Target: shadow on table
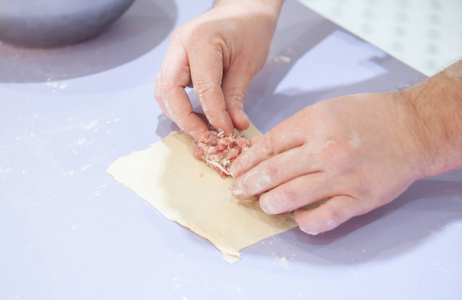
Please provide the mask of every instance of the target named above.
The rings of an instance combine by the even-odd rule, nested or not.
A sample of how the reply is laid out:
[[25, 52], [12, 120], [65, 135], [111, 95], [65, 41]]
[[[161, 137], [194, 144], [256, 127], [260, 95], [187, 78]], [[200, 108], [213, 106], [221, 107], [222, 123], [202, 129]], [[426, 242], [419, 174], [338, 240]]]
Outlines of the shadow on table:
[[[286, 257], [294, 260], [310, 263], [330, 265], [337, 264], [352, 265], [373, 260], [387, 259], [397, 256], [404, 255], [414, 248], [436, 235], [448, 224], [462, 218], [462, 174], [459, 170], [445, 175], [447, 179], [434, 178], [417, 181], [403, 194], [394, 201], [365, 215], [354, 218], [332, 231], [316, 236], [307, 235], [297, 228], [293, 230], [272, 238], [273, 249], [269, 249], [264, 242], [250, 247], [244, 251], [261, 255], [272, 255], [276, 253], [278, 257]], [[450, 179], [457, 176], [458, 180]]]
[[19, 83], [53, 81], [74, 78], [93, 74], [111, 69], [131, 61], [146, 53], [160, 44], [171, 31], [177, 17], [177, 9], [175, 1], [149, 0], [137, 0], [124, 15], [99, 36], [88, 41], [71, 46], [51, 49], [37, 49], [17, 47], [4, 43], [0, 45], [0, 82]]
[[246, 111], [253, 123], [264, 133], [294, 113], [321, 100], [358, 93], [385, 92], [403, 88], [422, 80], [425, 76], [402, 63], [366, 42], [343, 30], [336, 25], [310, 12], [305, 23], [309, 23], [302, 26], [295, 21], [276, 33], [274, 45], [268, 61], [263, 69], [254, 79], [247, 92], [245, 104]]

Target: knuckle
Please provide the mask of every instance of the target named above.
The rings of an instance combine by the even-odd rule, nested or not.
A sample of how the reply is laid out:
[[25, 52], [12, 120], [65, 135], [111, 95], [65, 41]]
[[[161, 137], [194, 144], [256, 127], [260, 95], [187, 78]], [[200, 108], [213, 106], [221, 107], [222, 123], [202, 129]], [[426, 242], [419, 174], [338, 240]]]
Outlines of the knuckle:
[[329, 230], [334, 228], [338, 225], [336, 225], [339, 221], [342, 216], [341, 215], [337, 210], [330, 210], [325, 213], [324, 220], [325, 225], [325, 230]]
[[189, 40], [192, 42], [198, 42], [204, 39], [205, 32], [201, 26], [197, 26], [192, 30], [191, 31], [189, 35]]
[[[202, 48], [204, 44], [204, 42], [206, 42], [211, 39], [210, 38], [211, 34], [210, 32], [210, 28], [205, 28], [207, 27], [202, 24], [197, 24], [193, 26], [188, 28], [187, 27], [187, 32], [186, 32], [184, 41], [186, 42], [186, 46], [189, 47], [198, 48]], [[181, 34], [182, 33], [178, 34], [179, 38], [183, 35]]]
[[299, 195], [293, 189], [285, 187], [284, 187], [278, 192], [280, 193], [279, 198], [280, 198], [284, 199], [284, 203], [285, 203], [289, 204], [287, 205], [294, 208], [295, 210], [295, 204], [299, 202], [298, 199]]
[[211, 93], [216, 86], [209, 80], [199, 79], [194, 82], [194, 90], [198, 97], [200, 101], [203, 101], [206, 96]]
[[243, 107], [244, 97], [245, 97], [244, 93], [236, 91], [237, 92], [231, 92], [231, 93], [227, 95], [226, 100], [229, 104], [237, 106], [241, 108]]
[[173, 31], [170, 37], [170, 41], [172, 42], [179, 41], [181, 38], [183, 34], [182, 35], [182, 31], [180, 27], [179, 29]]
[[[356, 198], [354, 205], [351, 205], [349, 210], [347, 213], [347, 217], [351, 218], [352, 217], [361, 215], [369, 212], [375, 208], [374, 204], [379, 203], [386, 203], [390, 201], [383, 201], [382, 197], [373, 195], [369, 196], [371, 197], [363, 198], [365, 197]], [[364, 200], [367, 199], [367, 201]]]
[[159, 92], [164, 92], [174, 87], [175, 86], [175, 82], [174, 81], [164, 77], [160, 76], [158, 79], [158, 89], [155, 89], [161, 91]]
[[235, 163], [236, 164], [238, 169], [242, 172], [242, 171], [250, 169], [255, 163], [256, 160], [254, 154], [250, 151], [249, 151], [239, 156]]
[[350, 216], [350, 212], [346, 211], [342, 211], [335, 209], [328, 209], [330, 210], [326, 210], [323, 214], [323, 220], [322, 225], [320, 225], [322, 231], [328, 231], [333, 229], [337, 227], [342, 223], [349, 219], [349, 218], [353, 216]]
[[160, 80], [158, 85], [155, 89], [154, 94], [155, 99], [159, 102], [164, 102], [166, 98], [166, 96], [168, 92], [172, 87], [167, 83], [165, 83], [165, 81]]
[[263, 167], [263, 171], [267, 178], [268, 184], [270, 184], [275, 183], [279, 181], [279, 170], [278, 166], [276, 166], [274, 162], [273, 162], [267, 161], [269, 162], [265, 162]]
[[262, 152], [265, 157], [271, 157], [275, 155], [276, 154], [275, 147], [275, 138], [273, 133], [271, 132], [273, 131], [270, 131], [263, 137], [262, 142], [262, 149], [261, 147]]

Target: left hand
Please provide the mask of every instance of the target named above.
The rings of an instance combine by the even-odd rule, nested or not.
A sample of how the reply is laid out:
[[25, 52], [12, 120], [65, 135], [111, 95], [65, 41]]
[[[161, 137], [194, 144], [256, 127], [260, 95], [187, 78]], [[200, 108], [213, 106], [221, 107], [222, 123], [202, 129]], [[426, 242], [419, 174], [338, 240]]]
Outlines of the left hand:
[[[249, 122], [244, 110], [244, 96], [253, 77], [263, 66], [268, 56], [271, 40], [274, 33], [282, 1], [246, 0], [236, 0], [228, 1], [216, 1], [214, 8], [201, 16], [188, 22], [176, 30], [171, 37], [169, 47], [156, 83], [155, 96], [165, 114], [170, 118], [183, 130], [187, 131], [197, 140], [208, 128], [209, 122], [216, 129], [232, 133], [234, 129], [243, 130], [249, 127]], [[194, 111], [185, 89], [186, 86], [193, 86], [208, 122], [204, 122]]]
[[[420, 138], [420, 129], [412, 106], [403, 92], [353, 95], [322, 101], [299, 112], [282, 122], [256, 142], [246, 153], [239, 157], [231, 167], [231, 173], [236, 179], [231, 190], [235, 197], [242, 199], [261, 194], [259, 201], [262, 209], [269, 214], [279, 214], [295, 210], [295, 219], [303, 231], [314, 234], [330, 230], [351, 218], [368, 212], [391, 201], [407, 189], [411, 183], [423, 176], [422, 171], [428, 154]], [[313, 209], [307, 210], [302, 207], [324, 199], [330, 200]]]

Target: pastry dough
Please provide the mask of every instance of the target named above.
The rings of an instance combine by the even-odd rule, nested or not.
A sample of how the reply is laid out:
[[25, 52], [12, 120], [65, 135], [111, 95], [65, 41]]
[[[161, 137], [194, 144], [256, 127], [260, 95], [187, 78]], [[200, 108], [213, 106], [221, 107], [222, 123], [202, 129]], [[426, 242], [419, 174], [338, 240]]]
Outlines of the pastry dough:
[[[107, 171], [117, 181], [125, 185], [152, 205], [167, 218], [180, 224], [212, 242], [225, 256], [226, 261], [233, 263], [240, 259], [239, 250], [266, 238], [288, 230], [294, 228], [296, 224], [291, 215], [267, 215], [261, 210], [257, 201], [238, 201], [231, 195], [230, 188], [233, 178], [222, 179], [215, 170], [192, 156], [192, 137], [185, 132], [175, 131], [146, 150], [138, 151], [116, 160]], [[243, 133], [248, 139], [261, 134], [254, 126]]]

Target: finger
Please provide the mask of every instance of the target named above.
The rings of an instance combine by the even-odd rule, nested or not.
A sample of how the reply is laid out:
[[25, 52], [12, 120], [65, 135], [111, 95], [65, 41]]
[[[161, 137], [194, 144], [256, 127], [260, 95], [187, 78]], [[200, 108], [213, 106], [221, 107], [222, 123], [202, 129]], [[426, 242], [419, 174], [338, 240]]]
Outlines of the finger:
[[211, 125], [218, 130], [223, 130], [232, 134], [234, 128], [230, 117], [227, 111], [223, 93], [220, 85], [223, 77], [223, 57], [220, 49], [214, 46], [210, 46], [205, 48], [192, 49], [188, 54], [191, 70], [191, 76], [195, 92], [206, 116]]
[[332, 183], [324, 177], [327, 176], [322, 172], [318, 172], [298, 177], [275, 188], [261, 195], [259, 200], [262, 210], [268, 214], [278, 214], [292, 211], [304, 206], [315, 202], [321, 199], [325, 199], [334, 194]]
[[271, 157], [288, 150], [299, 146], [303, 144], [304, 138], [297, 127], [296, 120], [297, 118], [294, 114], [294, 116], [282, 122], [258, 140], [259, 141], [242, 155], [237, 158], [230, 168], [230, 173], [236, 178], [240, 176], [263, 161]]
[[250, 124], [247, 116], [244, 110], [244, 101], [245, 95], [252, 78], [252, 73], [246, 70], [246, 68], [238, 65], [232, 65], [228, 70], [223, 80], [222, 87], [226, 104], [227, 110], [235, 127], [239, 130], [244, 130], [248, 128]]
[[201, 134], [208, 130], [206, 123], [192, 111], [192, 106], [187, 95], [183, 89], [179, 88], [172, 88], [172, 89], [164, 91], [162, 96], [157, 96], [156, 99], [162, 99], [158, 101], [162, 109], [169, 118], [173, 121], [183, 130], [190, 133], [195, 139], [200, 138]]
[[295, 178], [315, 172], [320, 170], [320, 163], [318, 158], [313, 155], [307, 156], [304, 152], [304, 146], [291, 149], [262, 162], [248, 172], [238, 178], [234, 182], [231, 190], [234, 196], [239, 199], [246, 199], [272, 189]]
[[256, 136], [251, 139], [251, 144], [254, 145], [259, 141], [261, 137], [260, 136]]
[[207, 130], [207, 125], [198, 117], [193, 112], [193, 108], [187, 95], [184, 89], [190, 82], [190, 75], [186, 53], [182, 47], [174, 40], [172, 40], [162, 66], [161, 71], [157, 79], [156, 85], [155, 96], [161, 107], [168, 117], [174, 121], [179, 127], [197, 137], [203, 132]]
[[332, 198], [318, 207], [310, 210], [300, 209], [295, 212], [294, 217], [301, 230], [309, 234], [315, 235], [327, 231], [334, 229], [351, 218], [368, 212], [370, 209], [365, 206], [363, 201], [344, 195], [339, 195]]

